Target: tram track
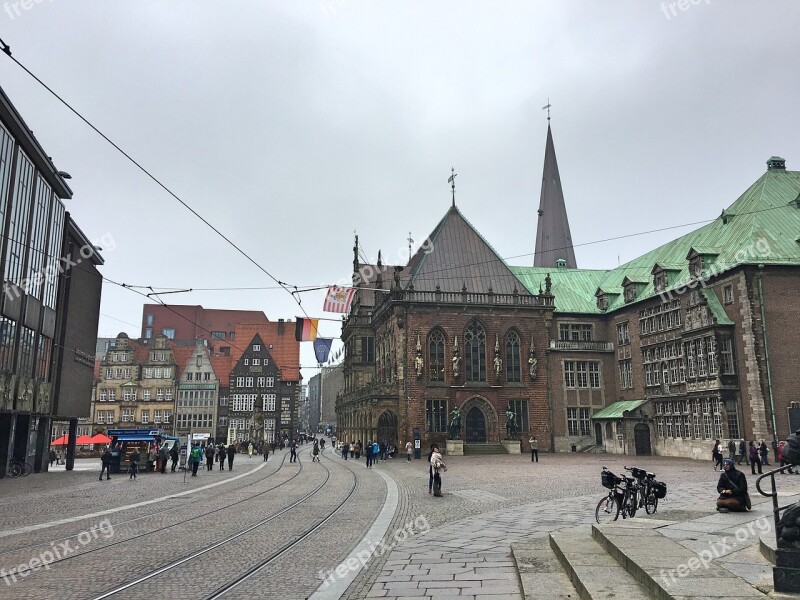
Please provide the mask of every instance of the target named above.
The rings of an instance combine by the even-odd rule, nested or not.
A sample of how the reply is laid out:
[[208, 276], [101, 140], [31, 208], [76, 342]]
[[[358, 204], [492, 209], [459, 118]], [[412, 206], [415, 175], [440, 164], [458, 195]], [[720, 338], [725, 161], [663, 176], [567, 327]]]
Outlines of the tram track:
[[[298, 462], [300, 466], [297, 472], [288, 479], [269, 488], [248, 496], [237, 501], [190, 517], [165, 526], [160, 527], [124, 539], [93, 547], [84, 551], [59, 558], [49, 563], [49, 568], [72, 559], [107, 550], [111, 547], [132, 542], [191, 522], [225, 510], [229, 510], [235, 506], [252, 500], [277, 489], [289, 483], [300, 475], [304, 468], [303, 463], [299, 459], [300, 452], [298, 452]], [[0, 553], [0, 558], [24, 551], [43, 547], [48, 549], [55, 544], [76, 538], [81, 533], [77, 533], [70, 536], [43, 543], [36, 543], [16, 548]], [[258, 483], [262, 483], [267, 479], [280, 473], [284, 466], [289, 454], [285, 454], [281, 462], [281, 466], [274, 472], [245, 486], [241, 487], [236, 491], [240, 491]], [[153, 517], [152, 513], [116, 523], [111, 523], [112, 528]], [[180, 509], [185, 509], [185, 505], [180, 504], [160, 513], [169, 512]], [[7, 571], [9, 576], [17, 575], [16, 569]]]
[[[332, 472], [327, 466], [322, 465], [326, 472], [324, 480], [312, 490], [279, 511], [222, 539], [202, 549], [185, 556], [122, 585], [113, 588], [97, 596], [93, 596], [91, 600], [103, 600], [134, 588], [155, 578], [172, 572], [214, 551], [218, 553], [220, 548], [238, 541], [243, 542], [246, 536], [277, 520], [324, 490], [331, 478]], [[256, 564], [248, 567], [246, 571], [224, 585], [212, 591], [210, 595], [205, 596], [208, 600], [220, 598], [258, 573], [267, 566], [286, 554], [293, 548], [318, 531], [342, 509], [352, 497], [358, 487], [358, 479], [351, 470], [345, 469], [352, 477], [352, 482], [344, 498], [340, 501], [311, 527], [298, 534], [265, 557], [259, 559]]]

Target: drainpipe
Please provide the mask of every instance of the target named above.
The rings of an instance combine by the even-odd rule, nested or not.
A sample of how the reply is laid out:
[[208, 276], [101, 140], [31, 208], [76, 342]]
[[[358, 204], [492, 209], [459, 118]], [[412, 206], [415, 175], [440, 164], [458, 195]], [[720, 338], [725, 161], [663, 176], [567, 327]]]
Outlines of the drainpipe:
[[765, 355], [768, 386], [768, 392], [770, 404], [771, 418], [773, 430], [773, 441], [777, 442], [777, 433], [773, 390], [772, 388], [771, 369], [769, 355], [766, 321], [764, 303], [764, 298], [762, 280], [764, 265], [759, 263], [758, 268], [758, 283], [759, 299], [761, 318], [761, 325], [764, 342]]

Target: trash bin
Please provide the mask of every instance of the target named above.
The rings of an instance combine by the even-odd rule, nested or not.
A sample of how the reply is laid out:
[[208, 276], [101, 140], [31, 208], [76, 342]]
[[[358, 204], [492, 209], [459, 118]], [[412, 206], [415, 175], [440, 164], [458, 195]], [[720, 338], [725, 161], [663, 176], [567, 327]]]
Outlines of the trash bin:
[[571, 447], [571, 451], [573, 452], [577, 452], [577, 446], [576, 444], [572, 444]]
[[121, 471], [121, 452], [117, 451], [112, 451], [111, 454], [110, 470], [112, 473], [119, 474]]

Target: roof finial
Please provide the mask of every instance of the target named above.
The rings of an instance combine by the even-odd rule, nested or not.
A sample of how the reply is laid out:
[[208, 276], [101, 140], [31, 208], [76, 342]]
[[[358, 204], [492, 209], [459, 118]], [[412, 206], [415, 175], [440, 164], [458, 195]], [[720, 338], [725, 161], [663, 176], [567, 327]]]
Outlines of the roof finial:
[[448, 180], [448, 183], [451, 183], [452, 193], [452, 207], [455, 207], [455, 178], [457, 175], [454, 171], [454, 167], [451, 167], [451, 175]]
[[551, 105], [548, 96], [548, 99], [547, 104], [543, 107], [542, 108], [543, 110], [547, 110], [547, 117], [548, 123], [550, 120], [550, 111]]

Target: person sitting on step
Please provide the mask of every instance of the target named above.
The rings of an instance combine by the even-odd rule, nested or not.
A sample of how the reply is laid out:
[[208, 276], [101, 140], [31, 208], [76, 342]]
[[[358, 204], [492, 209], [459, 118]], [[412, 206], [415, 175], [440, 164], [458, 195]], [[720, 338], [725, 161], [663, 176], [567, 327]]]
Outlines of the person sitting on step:
[[747, 483], [745, 474], [735, 468], [734, 461], [730, 459], [725, 459], [723, 465], [723, 472], [721, 473], [717, 488], [720, 495], [716, 502], [717, 512], [726, 513], [730, 511], [743, 512], [750, 509], [750, 499], [747, 490]]

